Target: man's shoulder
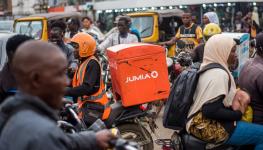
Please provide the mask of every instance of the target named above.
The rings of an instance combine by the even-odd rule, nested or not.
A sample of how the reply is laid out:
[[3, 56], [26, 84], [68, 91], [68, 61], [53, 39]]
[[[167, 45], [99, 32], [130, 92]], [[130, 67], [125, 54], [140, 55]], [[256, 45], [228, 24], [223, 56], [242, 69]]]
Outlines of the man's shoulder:
[[225, 79], [223, 78], [227, 79], [229, 78], [228, 73], [224, 70], [220, 68], [212, 68], [214, 69], [210, 69], [201, 74], [201, 78], [202, 77], [206, 79], [215, 80]]
[[[245, 63], [243, 67], [242, 72], [245, 70], [245, 72], [249, 72], [247, 71], [251, 72], [251, 75], [255, 76], [253, 77], [258, 76], [263, 77], [263, 57], [262, 60], [259, 60], [259, 57], [251, 59], [250, 59]], [[253, 75], [252, 73], [253, 71]]]
[[101, 67], [100, 66], [99, 62], [97, 58], [91, 58], [87, 66], [97, 67]]
[[[6, 125], [7, 131], [8, 129], [13, 130], [18, 130], [19, 133], [20, 132], [25, 132], [26, 135], [26, 132], [31, 132], [37, 134], [44, 134], [47, 132], [51, 132], [47, 130], [53, 129], [53, 132], [58, 129], [55, 121], [50, 119], [50, 118], [32, 110], [22, 110], [22, 111], [17, 113], [11, 118], [10, 119]], [[23, 128], [23, 130], [19, 130], [21, 128]]]
[[129, 33], [128, 34], [129, 36], [134, 39], [137, 39], [137, 36], [135, 34]]
[[[22, 150], [28, 149], [29, 145], [31, 147], [36, 147], [43, 146], [45, 147], [44, 143], [51, 140], [47, 140], [50, 139], [54, 140], [57, 139], [63, 140], [67, 138], [66, 137], [62, 130], [58, 127], [55, 121], [51, 121], [49, 118], [42, 115], [31, 110], [24, 110], [22, 111], [17, 113], [13, 116], [10, 119], [5, 126], [1, 134], [0, 143], [1, 143], [3, 147], [7, 147], [11, 149], [24, 149]], [[15, 144], [13, 143], [15, 140]], [[51, 143], [47, 143], [45, 144], [49, 144]]]

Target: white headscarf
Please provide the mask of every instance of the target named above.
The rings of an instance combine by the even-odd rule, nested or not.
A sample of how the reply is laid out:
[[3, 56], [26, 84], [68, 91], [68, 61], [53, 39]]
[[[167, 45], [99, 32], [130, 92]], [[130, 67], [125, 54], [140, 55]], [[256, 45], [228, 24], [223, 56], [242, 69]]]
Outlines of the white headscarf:
[[[227, 74], [223, 69], [211, 69], [200, 75], [196, 90], [194, 96], [194, 101], [189, 112], [188, 117], [192, 116], [194, 114], [200, 110], [204, 104], [211, 102], [215, 98], [221, 95], [225, 95], [223, 102], [226, 107], [232, 106], [232, 102], [236, 92], [236, 86], [233, 78], [229, 70], [227, 61], [229, 57], [230, 53], [232, 49], [236, 44], [232, 38], [226, 36], [221, 34], [218, 34], [213, 36], [209, 39], [205, 45], [203, 62], [200, 69], [203, 68], [209, 64], [213, 63], [217, 63], [223, 66], [227, 70]], [[230, 76], [231, 84], [230, 91], [228, 85], [229, 78], [229, 74]], [[187, 124], [187, 130], [188, 130], [191, 122], [191, 119]]]
[[208, 12], [203, 15], [206, 16], [209, 20], [210, 23], [214, 23], [219, 25], [219, 19], [216, 13], [214, 12]]

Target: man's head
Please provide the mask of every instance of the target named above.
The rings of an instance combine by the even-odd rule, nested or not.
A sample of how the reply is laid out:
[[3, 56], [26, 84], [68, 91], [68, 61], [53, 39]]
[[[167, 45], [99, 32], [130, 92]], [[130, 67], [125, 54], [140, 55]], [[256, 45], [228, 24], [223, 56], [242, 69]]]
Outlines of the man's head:
[[49, 41], [55, 44], [59, 44], [59, 43], [63, 42], [64, 34], [66, 29], [66, 25], [64, 21], [59, 21], [61, 20], [57, 21], [53, 23], [52, 23], [50, 32], [49, 37], [50, 35], [49, 40]]
[[256, 37], [256, 46], [257, 54], [263, 58], [263, 33], [259, 33]]
[[85, 17], [83, 17], [82, 20], [82, 24], [84, 28], [89, 29], [91, 27], [92, 23], [93, 23], [91, 18], [87, 16]]
[[26, 35], [17, 34], [19, 35], [15, 35], [9, 38], [6, 45], [6, 52], [8, 59], [9, 63], [12, 63], [13, 56], [15, 53], [18, 47], [23, 43], [29, 40], [33, 40], [34, 39]]
[[76, 18], [72, 18], [68, 20], [67, 23], [67, 24], [69, 31], [74, 32], [78, 31], [79, 27], [80, 29], [80, 24], [78, 19]]
[[130, 21], [128, 17], [124, 16], [123, 16], [119, 18], [117, 26], [119, 31], [121, 35], [126, 35], [129, 31], [129, 27], [131, 22]]
[[71, 40], [71, 44], [74, 48], [75, 50], [74, 52], [75, 58], [79, 59], [86, 58], [95, 54], [96, 48], [96, 42], [92, 36], [88, 34], [84, 33], [79, 33], [75, 35], [74, 35]]
[[63, 97], [68, 81], [66, 74], [67, 65], [67, 61], [66, 57], [62, 51], [56, 46], [50, 43], [45, 42], [41, 41], [30, 41], [26, 42], [20, 46], [14, 56], [13, 63], [13, 71], [18, 85], [18, 89], [28, 94], [38, 97], [51, 107], [58, 110], [61, 106]]
[[183, 12], [182, 19], [184, 26], [189, 27], [191, 25], [192, 21], [192, 16], [190, 12], [185, 12], [184, 14]]

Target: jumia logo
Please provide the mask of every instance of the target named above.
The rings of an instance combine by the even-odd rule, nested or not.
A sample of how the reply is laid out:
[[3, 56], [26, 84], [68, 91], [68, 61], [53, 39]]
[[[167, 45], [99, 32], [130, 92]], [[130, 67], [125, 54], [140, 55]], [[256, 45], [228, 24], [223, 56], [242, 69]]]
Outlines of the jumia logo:
[[126, 83], [137, 81], [149, 79], [153, 78], [154, 79], [158, 77], [158, 72], [156, 71], [152, 71], [151, 73], [141, 74], [137, 76], [133, 76], [127, 77], [125, 84]]

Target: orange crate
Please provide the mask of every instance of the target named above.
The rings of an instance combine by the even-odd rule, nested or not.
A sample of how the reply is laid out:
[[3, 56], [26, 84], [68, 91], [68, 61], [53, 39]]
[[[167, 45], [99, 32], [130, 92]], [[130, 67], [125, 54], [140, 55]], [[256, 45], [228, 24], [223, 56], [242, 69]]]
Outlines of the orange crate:
[[123, 44], [111, 47], [107, 49], [107, 55], [109, 59], [110, 70], [113, 88], [114, 97], [122, 101], [122, 105], [126, 107], [145, 103], [168, 98], [170, 88], [169, 87], [168, 72], [166, 63], [165, 50], [163, 47], [157, 45], [137, 43], [138, 44]]

